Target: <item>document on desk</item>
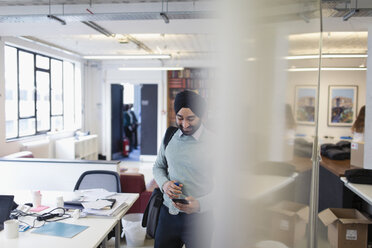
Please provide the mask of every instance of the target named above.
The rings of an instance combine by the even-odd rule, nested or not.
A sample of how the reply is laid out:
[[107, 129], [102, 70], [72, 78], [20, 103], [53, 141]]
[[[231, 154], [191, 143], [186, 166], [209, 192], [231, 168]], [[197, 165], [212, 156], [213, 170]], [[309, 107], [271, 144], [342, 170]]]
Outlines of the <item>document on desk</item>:
[[75, 191], [75, 195], [78, 196], [79, 201], [89, 202], [90, 201], [94, 201], [107, 198], [116, 194], [115, 192], [110, 192], [104, 189], [88, 189], [84, 190], [79, 190]]
[[80, 225], [70, 224], [59, 222], [50, 222], [39, 228], [32, 231], [32, 233], [48, 235], [55, 236], [63, 237], [67, 238], [71, 238], [75, 236], [79, 233], [83, 231], [89, 227]]
[[103, 200], [99, 200], [90, 202], [83, 202], [82, 204], [85, 209], [93, 209], [100, 210], [105, 208], [110, 209], [112, 208], [115, 202], [115, 199], [101, 199]]
[[116, 201], [112, 208], [104, 210], [100, 209], [85, 208], [84, 207], [83, 212], [88, 214], [90, 215], [109, 216], [114, 216], [119, 212], [129, 206], [128, 205], [127, 200], [128, 202], [128, 196], [119, 194], [116, 195], [109, 197], [116, 200]]

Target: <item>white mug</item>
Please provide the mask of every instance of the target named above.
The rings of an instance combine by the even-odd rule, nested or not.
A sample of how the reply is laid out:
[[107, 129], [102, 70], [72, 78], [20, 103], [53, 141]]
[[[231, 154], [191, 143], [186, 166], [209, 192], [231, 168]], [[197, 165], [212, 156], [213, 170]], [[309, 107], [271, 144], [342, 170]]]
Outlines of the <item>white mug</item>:
[[32, 192], [33, 196], [33, 207], [36, 208], [41, 206], [41, 195], [40, 191], [34, 191]]
[[18, 237], [19, 222], [16, 220], [6, 220], [8, 221], [4, 221], [4, 227], [5, 235], [7, 239], [13, 239]]
[[56, 199], [56, 207], [59, 207], [63, 208], [64, 207], [64, 203], [63, 196], [58, 196]]

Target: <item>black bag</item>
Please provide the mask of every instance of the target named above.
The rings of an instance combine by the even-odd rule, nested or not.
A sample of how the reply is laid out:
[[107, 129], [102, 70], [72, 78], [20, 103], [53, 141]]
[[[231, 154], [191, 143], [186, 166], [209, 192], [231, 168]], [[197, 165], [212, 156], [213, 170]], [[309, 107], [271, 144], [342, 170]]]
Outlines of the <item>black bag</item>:
[[351, 143], [348, 141], [341, 141], [335, 144], [328, 143], [324, 144], [321, 145], [321, 155], [333, 160], [343, 160], [350, 159], [350, 147]]
[[[142, 221], [142, 227], [146, 227], [146, 235], [154, 239], [160, 212], [160, 209], [163, 203], [163, 194], [160, 190], [159, 188], [155, 188], [151, 196], [144, 213]], [[163, 142], [165, 149], [176, 131], [179, 129], [175, 127], [170, 126], [166, 131]]]
[[346, 170], [345, 173], [345, 177], [347, 178], [348, 182], [360, 184], [372, 184], [372, 170], [368, 169], [353, 169], [349, 170]]
[[146, 229], [146, 233], [149, 237], [153, 238], [155, 237], [155, 233], [158, 221], [160, 212], [160, 209], [163, 203], [163, 194], [160, 190], [159, 188], [155, 188], [151, 195], [150, 199], [143, 216], [142, 222], [142, 226], [147, 228]]

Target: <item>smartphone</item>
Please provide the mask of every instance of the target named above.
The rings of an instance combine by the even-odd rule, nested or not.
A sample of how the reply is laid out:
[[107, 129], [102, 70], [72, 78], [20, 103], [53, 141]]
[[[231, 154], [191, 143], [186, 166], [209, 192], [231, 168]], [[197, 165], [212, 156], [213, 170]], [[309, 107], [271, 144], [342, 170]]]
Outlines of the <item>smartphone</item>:
[[174, 201], [172, 202], [184, 204], [189, 204], [189, 202], [185, 199], [181, 199], [176, 198], [172, 199]]

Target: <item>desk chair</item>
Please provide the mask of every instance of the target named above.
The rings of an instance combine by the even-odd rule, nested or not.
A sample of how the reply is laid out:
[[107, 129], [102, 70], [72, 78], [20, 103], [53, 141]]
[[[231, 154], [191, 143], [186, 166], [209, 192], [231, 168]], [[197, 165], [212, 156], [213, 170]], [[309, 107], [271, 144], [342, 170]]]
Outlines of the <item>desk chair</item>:
[[107, 190], [110, 192], [114, 192], [121, 193], [121, 189], [120, 180], [118, 173], [113, 171], [97, 170], [90, 170], [92, 171], [87, 171], [82, 174], [79, 178], [75, 186], [74, 190], [91, 189], [98, 188], [102, 188]]
[[[79, 178], [75, 186], [74, 191], [77, 190], [89, 189], [102, 188], [107, 190], [110, 192], [114, 192], [121, 193], [121, 189], [120, 180], [118, 173], [113, 171], [97, 170], [90, 170], [92, 171], [87, 171], [83, 173], [82, 174]], [[115, 236], [115, 232], [113, 229], [108, 235], [108, 239]]]

